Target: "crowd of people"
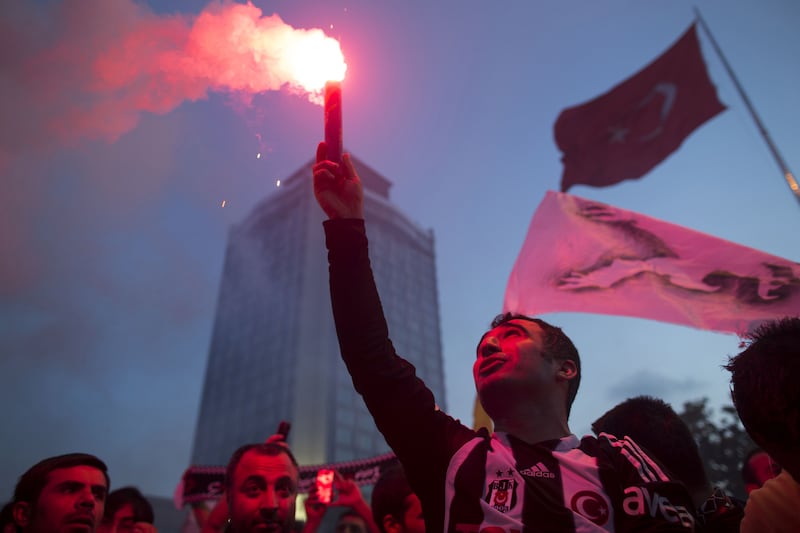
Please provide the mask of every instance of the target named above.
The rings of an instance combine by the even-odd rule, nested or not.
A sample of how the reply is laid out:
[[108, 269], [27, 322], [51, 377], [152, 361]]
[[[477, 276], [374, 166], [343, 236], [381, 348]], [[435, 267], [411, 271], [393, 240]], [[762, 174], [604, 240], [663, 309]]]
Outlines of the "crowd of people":
[[[731, 374], [731, 396], [743, 425], [760, 449], [744, 462], [742, 473], [750, 491], [745, 503], [709, 483], [694, 437], [673, 409], [661, 399], [645, 396], [627, 399], [598, 418], [592, 425], [593, 434], [578, 438], [569, 430], [568, 417], [582, 377], [579, 352], [562, 330], [538, 318], [514, 314], [498, 315], [478, 342], [473, 375], [480, 402], [494, 424], [493, 431], [470, 429], [437, 408], [432, 392], [416, 375], [414, 367], [394, 351], [371, 270], [364, 217], [364, 190], [348, 153], [338, 163], [325, 159], [325, 143], [320, 143], [313, 171], [315, 197], [328, 218], [323, 224], [328, 252], [332, 309], [343, 360], [378, 427], [399, 460], [399, 465], [384, 471], [374, 487], [369, 505], [354, 481], [333, 472], [333, 499], [322, 498], [314, 487], [304, 502], [306, 522], [295, 524], [300, 470], [283, 433], [278, 433], [262, 443], [245, 444], [233, 453], [226, 469], [224, 498], [208, 514], [199, 508], [194, 513], [204, 532], [317, 533], [330, 507], [341, 508], [335, 522], [336, 533], [421, 533], [426, 530], [450, 533], [595, 532], [646, 532], [687, 531], [760, 533], [800, 531], [800, 374], [800, 317], [788, 317], [762, 325], [745, 340], [745, 346], [725, 367]], [[112, 490], [106, 466], [98, 457], [77, 453], [44, 459], [23, 473], [2, 513], [2, 532], [155, 532], [153, 508], [135, 487]]]

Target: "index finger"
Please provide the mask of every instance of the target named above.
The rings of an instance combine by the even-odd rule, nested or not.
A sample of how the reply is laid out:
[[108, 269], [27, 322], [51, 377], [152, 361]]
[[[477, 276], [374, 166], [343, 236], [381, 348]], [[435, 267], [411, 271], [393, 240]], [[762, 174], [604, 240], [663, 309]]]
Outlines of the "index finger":
[[319, 163], [326, 160], [327, 150], [325, 141], [321, 141], [318, 145], [316, 153], [316, 162]]

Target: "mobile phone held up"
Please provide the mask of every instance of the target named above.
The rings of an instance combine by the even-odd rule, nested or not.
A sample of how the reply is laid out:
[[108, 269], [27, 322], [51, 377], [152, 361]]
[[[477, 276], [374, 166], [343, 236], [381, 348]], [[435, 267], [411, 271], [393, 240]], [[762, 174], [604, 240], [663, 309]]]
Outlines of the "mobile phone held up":
[[317, 496], [321, 503], [329, 504], [331, 502], [333, 494], [333, 489], [334, 471], [330, 469], [322, 469], [317, 472], [316, 481]]

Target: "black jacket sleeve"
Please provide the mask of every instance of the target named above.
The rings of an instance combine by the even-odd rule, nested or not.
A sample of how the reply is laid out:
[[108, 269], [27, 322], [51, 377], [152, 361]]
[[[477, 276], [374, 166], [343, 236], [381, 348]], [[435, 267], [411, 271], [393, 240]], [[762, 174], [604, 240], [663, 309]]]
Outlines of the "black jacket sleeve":
[[359, 219], [345, 219], [324, 221], [328, 254], [332, 308], [342, 356], [358, 393], [362, 396], [380, 431], [403, 464], [412, 487], [422, 500], [424, 491], [440, 491], [451, 455], [477, 433], [437, 409], [432, 391], [417, 376], [413, 365], [397, 355], [389, 337], [388, 329], [370, 265], [364, 221]]

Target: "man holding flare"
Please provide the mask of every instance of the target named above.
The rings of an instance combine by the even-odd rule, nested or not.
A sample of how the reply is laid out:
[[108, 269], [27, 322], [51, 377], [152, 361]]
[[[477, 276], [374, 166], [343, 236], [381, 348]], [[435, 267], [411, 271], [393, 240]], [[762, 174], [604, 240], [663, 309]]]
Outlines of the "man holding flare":
[[498, 316], [479, 342], [473, 373], [480, 401], [495, 423], [496, 432], [474, 431], [437, 409], [432, 393], [416, 375], [414, 367], [396, 354], [391, 342], [370, 265], [364, 219], [364, 190], [349, 154], [344, 154], [340, 164], [326, 159], [327, 145], [321, 142], [313, 169], [315, 197], [329, 219], [323, 223], [328, 251], [332, 307], [343, 360], [378, 427], [404, 466], [409, 482], [422, 503], [427, 530], [458, 533], [544, 531], [575, 532], [694, 531], [691, 497], [681, 484], [674, 481], [630, 439], [618, 439], [606, 434], [580, 439], [570, 432], [567, 419], [580, 379], [580, 359], [574, 346], [561, 330], [541, 320], [519, 315]]

